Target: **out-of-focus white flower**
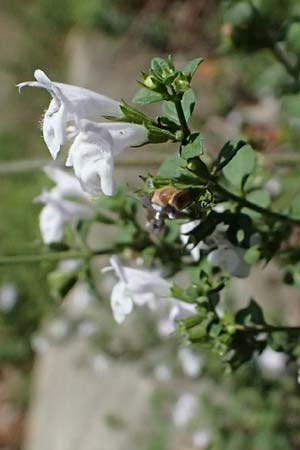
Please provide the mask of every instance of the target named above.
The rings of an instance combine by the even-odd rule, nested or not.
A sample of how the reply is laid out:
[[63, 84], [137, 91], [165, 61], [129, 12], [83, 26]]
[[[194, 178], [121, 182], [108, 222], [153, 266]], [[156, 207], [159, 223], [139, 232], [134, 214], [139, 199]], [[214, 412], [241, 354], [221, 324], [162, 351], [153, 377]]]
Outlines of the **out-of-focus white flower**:
[[93, 358], [91, 362], [92, 368], [97, 374], [101, 374], [105, 372], [109, 369], [110, 365], [110, 362], [107, 356], [101, 353], [100, 353], [93, 357]]
[[52, 98], [49, 107], [44, 116], [43, 121], [43, 136], [46, 144], [53, 158], [56, 158], [61, 146], [66, 142], [66, 127], [68, 122], [73, 121], [77, 123], [82, 119], [87, 119], [97, 121], [103, 116], [109, 116], [120, 117], [122, 114], [120, 108], [120, 104], [116, 101], [87, 89], [62, 83], [52, 82], [42, 70], [36, 70], [34, 73], [35, 81], [24, 82], [17, 85], [19, 90], [26, 86], [42, 88], [47, 90]]
[[198, 400], [196, 396], [191, 393], [187, 392], [179, 397], [175, 406], [173, 413], [173, 421], [177, 427], [184, 427], [194, 418], [198, 411]]
[[168, 337], [175, 332], [176, 328], [177, 321], [178, 321], [194, 314], [197, 312], [196, 304], [191, 304], [178, 300], [174, 298], [170, 297], [168, 301], [170, 308], [168, 316], [163, 318], [159, 320], [157, 327], [158, 332], [161, 337]]
[[120, 153], [128, 147], [141, 145], [148, 140], [148, 133], [145, 127], [139, 125], [127, 123], [115, 123], [111, 122], [99, 124], [88, 121], [81, 121], [79, 131], [70, 149], [66, 165], [73, 166], [74, 172], [76, 176], [79, 180], [84, 191], [93, 196], [98, 196], [102, 193], [109, 196], [115, 194], [114, 165], [114, 157]]
[[283, 353], [277, 352], [268, 346], [257, 358], [258, 365], [263, 374], [264, 375], [269, 378], [276, 378], [284, 373], [286, 368], [287, 356]]
[[178, 359], [181, 365], [183, 372], [186, 376], [190, 378], [194, 378], [198, 377], [201, 373], [204, 365], [204, 362], [203, 357], [198, 354], [197, 354], [190, 349], [188, 348], [181, 348], [178, 352]]
[[[211, 235], [202, 241], [201, 241], [195, 246], [192, 244], [188, 244], [187, 247], [190, 251], [192, 256], [195, 261], [199, 261], [201, 250], [209, 251], [207, 259], [211, 265], [219, 267], [233, 276], [241, 278], [249, 276], [250, 266], [244, 261], [244, 257], [246, 250], [234, 245], [227, 239], [225, 234], [227, 230], [228, 226], [222, 223], [219, 223]], [[192, 232], [201, 222], [200, 220], [194, 220], [181, 225], [180, 235], [182, 242], [186, 245], [188, 242], [189, 238], [188, 234]]]
[[200, 254], [202, 241], [196, 245], [191, 244], [188, 244], [189, 238], [188, 234], [192, 232], [201, 222], [201, 220], [192, 220], [194, 221], [187, 222], [181, 225], [180, 228], [180, 238], [182, 242], [190, 252], [192, 257], [194, 261], [198, 261], [200, 258]]
[[279, 196], [282, 192], [282, 187], [281, 183], [279, 179], [275, 177], [273, 177], [265, 184], [265, 188], [269, 194], [270, 194], [271, 198], [275, 198]]
[[67, 305], [70, 309], [73, 314], [77, 315], [81, 315], [91, 304], [94, 298], [94, 297], [88, 284], [83, 282], [80, 282], [76, 284], [67, 300]]
[[82, 265], [82, 261], [77, 259], [67, 259], [60, 262], [59, 261], [58, 267], [57, 267], [60, 272], [72, 272], [78, 270]]
[[66, 320], [62, 319], [56, 319], [49, 324], [48, 331], [50, 337], [57, 340], [60, 340], [66, 337], [69, 331], [69, 324]]
[[216, 266], [227, 272], [231, 275], [239, 278], [243, 278], [248, 276], [250, 271], [250, 266], [245, 262], [244, 258], [246, 251], [245, 249], [235, 246], [228, 241], [226, 241], [216, 249], [210, 252], [207, 258], [207, 260], [212, 266]]
[[174, 320], [170, 320], [170, 319], [171, 318], [167, 317], [159, 320], [157, 326], [157, 330], [159, 335], [164, 338], [170, 336], [175, 330]]
[[95, 334], [96, 330], [96, 326], [92, 321], [88, 320], [82, 320], [78, 325], [77, 331], [79, 336], [86, 338], [90, 337]]
[[44, 353], [50, 348], [50, 344], [48, 340], [45, 336], [39, 335], [38, 334], [31, 337], [31, 346], [34, 351], [38, 353]]
[[171, 371], [169, 366], [163, 363], [159, 364], [154, 368], [154, 375], [157, 381], [161, 382], [165, 382], [170, 380], [172, 375]]
[[89, 201], [89, 197], [87, 193], [84, 192], [77, 178], [75, 177], [67, 171], [62, 169], [59, 167], [49, 166], [45, 166], [43, 170], [50, 180], [51, 180], [55, 183], [55, 187], [50, 190], [52, 197], [60, 198], [73, 197], [84, 200]]
[[159, 276], [158, 272], [136, 269], [123, 266], [122, 265], [117, 257], [113, 256], [110, 261], [112, 266], [103, 270], [106, 271], [112, 268], [119, 279], [118, 283], [113, 288], [111, 296], [111, 305], [114, 317], [118, 323], [122, 323], [126, 317], [132, 310], [134, 304], [141, 306], [146, 304], [150, 307], [154, 307], [158, 299], [164, 297], [169, 298], [171, 284]]
[[18, 300], [18, 291], [16, 287], [13, 283], [4, 283], [0, 288], [0, 310], [4, 312], [8, 312], [12, 310], [16, 304]]
[[[40, 229], [44, 243], [48, 245], [53, 243], [62, 241], [64, 233], [64, 226], [66, 222], [77, 221], [81, 219], [91, 219], [95, 213], [88, 200], [87, 194], [83, 192], [77, 179], [73, 176], [58, 168], [46, 167], [44, 170], [51, 179], [56, 182], [56, 186], [49, 191], [45, 191], [34, 200], [45, 205], [40, 214], [39, 221]], [[78, 198], [78, 202], [74, 200], [68, 200], [67, 196]]]
[[207, 429], [202, 429], [195, 431], [192, 436], [192, 441], [193, 445], [196, 449], [203, 450], [204, 450], [211, 444], [213, 436], [211, 430]]

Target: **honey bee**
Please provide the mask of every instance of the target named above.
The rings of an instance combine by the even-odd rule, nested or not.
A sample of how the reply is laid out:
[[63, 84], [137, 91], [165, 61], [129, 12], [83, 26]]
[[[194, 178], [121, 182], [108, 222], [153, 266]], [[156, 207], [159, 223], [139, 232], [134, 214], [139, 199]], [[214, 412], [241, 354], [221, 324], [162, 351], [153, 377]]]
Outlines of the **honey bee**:
[[193, 198], [189, 189], [185, 189], [179, 192], [175, 187], [171, 186], [166, 186], [155, 191], [151, 199], [151, 202], [160, 206], [164, 207], [170, 206], [174, 208], [178, 211], [182, 211], [192, 203]]
[[144, 198], [144, 205], [148, 211], [148, 223], [154, 231], [160, 231], [164, 226], [165, 219], [175, 219], [187, 216], [183, 210], [192, 203], [193, 199], [190, 190], [186, 189], [179, 192], [174, 186], [166, 186], [155, 191], [151, 198]]

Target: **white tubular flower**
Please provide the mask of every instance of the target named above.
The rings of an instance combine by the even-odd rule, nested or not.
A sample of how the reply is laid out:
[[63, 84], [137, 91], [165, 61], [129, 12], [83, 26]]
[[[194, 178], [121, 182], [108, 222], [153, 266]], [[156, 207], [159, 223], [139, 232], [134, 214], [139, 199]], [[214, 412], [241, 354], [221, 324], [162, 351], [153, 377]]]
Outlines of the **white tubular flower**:
[[266, 378], [275, 379], [282, 375], [286, 369], [287, 357], [284, 353], [275, 351], [270, 347], [268, 347], [258, 356], [257, 361], [258, 365], [262, 373]]
[[147, 141], [148, 137], [148, 133], [145, 127], [139, 125], [127, 123], [107, 123], [99, 124], [87, 121], [81, 121], [79, 132], [70, 149], [68, 159], [66, 163], [67, 167], [72, 165], [76, 176], [79, 180], [84, 191], [93, 196], [98, 196], [102, 193], [108, 196], [112, 196], [115, 192], [114, 169], [114, 157], [127, 148], [131, 146], [141, 145]]
[[0, 288], [0, 310], [4, 312], [9, 312], [13, 309], [16, 304], [18, 300], [18, 291], [16, 287], [13, 283], [4, 283]]
[[185, 392], [178, 399], [173, 412], [173, 420], [176, 426], [181, 428], [186, 426], [193, 419], [194, 419], [198, 412], [198, 400], [196, 396], [189, 392]]
[[210, 252], [207, 259], [212, 266], [216, 266], [227, 272], [231, 275], [239, 278], [243, 278], [248, 276], [250, 271], [250, 266], [244, 261], [244, 257], [246, 250], [242, 248], [234, 246], [228, 241], [224, 241], [218, 248]]
[[147, 304], [150, 308], [155, 306], [158, 299], [164, 297], [170, 298], [170, 288], [171, 286], [169, 282], [161, 278], [157, 272], [135, 269], [128, 267], [122, 266], [119, 260], [115, 255], [110, 259], [111, 265], [109, 271], [112, 267], [119, 279], [118, 283], [113, 288], [111, 296], [111, 305], [114, 317], [118, 323], [122, 323], [128, 314], [130, 314], [133, 309], [134, 304], [141, 306]]
[[212, 443], [213, 435], [210, 429], [199, 429], [193, 433], [192, 438], [193, 445], [196, 449], [203, 450], [207, 449], [211, 444]]
[[[64, 233], [64, 226], [67, 221], [77, 221], [81, 219], [91, 219], [94, 215], [94, 211], [88, 201], [87, 195], [83, 192], [77, 179], [58, 168], [46, 167], [45, 171], [50, 178], [58, 184], [50, 191], [44, 192], [35, 200], [45, 205], [40, 214], [39, 221], [40, 229], [44, 243], [48, 245], [62, 241]], [[79, 202], [63, 198], [68, 195], [78, 198]]]
[[202, 356], [198, 354], [197, 354], [190, 349], [188, 348], [181, 348], [178, 352], [178, 359], [181, 365], [183, 372], [187, 377], [191, 378], [195, 378], [201, 374], [204, 365], [204, 361]]
[[192, 232], [201, 222], [202, 221], [198, 219], [182, 224], [180, 227], [180, 238], [182, 242], [190, 252], [192, 257], [194, 261], [198, 261], [200, 258], [200, 252], [202, 245], [201, 247], [202, 242], [201, 242], [195, 246], [192, 244], [188, 244], [189, 238], [188, 234]]
[[59, 198], [70, 197], [74, 197], [85, 200], [89, 200], [89, 196], [83, 191], [79, 182], [76, 177], [58, 167], [48, 166], [44, 167], [45, 174], [57, 185], [51, 190], [51, 195]]
[[109, 116], [120, 117], [122, 114], [120, 108], [120, 104], [116, 101], [87, 89], [62, 83], [52, 82], [42, 70], [36, 70], [34, 73], [35, 81], [24, 82], [17, 85], [19, 90], [26, 86], [42, 88], [47, 90], [52, 97], [49, 107], [44, 116], [43, 123], [43, 136], [46, 144], [53, 158], [56, 158], [61, 146], [66, 142], [66, 124], [71, 120], [77, 122], [82, 119], [98, 120], [103, 116]]

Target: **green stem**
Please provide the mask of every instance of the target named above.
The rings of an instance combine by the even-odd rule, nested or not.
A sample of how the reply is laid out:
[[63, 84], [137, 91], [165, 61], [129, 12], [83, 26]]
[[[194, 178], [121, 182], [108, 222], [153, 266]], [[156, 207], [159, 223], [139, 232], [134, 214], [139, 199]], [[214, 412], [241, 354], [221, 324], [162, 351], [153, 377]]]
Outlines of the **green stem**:
[[300, 326], [275, 326], [271, 325], [253, 326], [250, 327], [241, 325], [235, 325], [236, 332], [237, 331], [238, 331], [257, 334], [265, 332], [271, 334], [269, 333], [284, 332], [288, 332], [293, 331], [300, 332]]
[[172, 89], [172, 92], [174, 96], [173, 100], [172, 100], [175, 106], [179, 122], [180, 123], [183, 134], [183, 142], [185, 142], [191, 133], [185, 117], [184, 111], [182, 106], [181, 99], [179, 99], [174, 89]]
[[295, 80], [296, 86], [298, 91], [300, 90], [299, 73], [299, 71], [298, 64], [292, 64], [287, 55], [283, 49], [278, 42], [277, 42], [272, 45], [271, 49], [274, 55], [279, 62], [283, 65], [290, 76]]
[[31, 263], [52, 262], [60, 261], [68, 259], [78, 259], [89, 260], [95, 256], [110, 254], [112, 254], [114, 250], [111, 248], [104, 249], [95, 251], [71, 251], [53, 252], [37, 254], [25, 255], [0, 256], [0, 265], [21, 264]]
[[300, 226], [300, 220], [294, 219], [286, 215], [272, 211], [268, 209], [251, 202], [250, 201], [235, 194], [225, 188], [212, 179], [213, 188], [219, 193], [224, 195], [226, 199], [230, 199], [238, 204], [242, 207], [246, 207], [263, 215], [279, 221], [289, 223]]

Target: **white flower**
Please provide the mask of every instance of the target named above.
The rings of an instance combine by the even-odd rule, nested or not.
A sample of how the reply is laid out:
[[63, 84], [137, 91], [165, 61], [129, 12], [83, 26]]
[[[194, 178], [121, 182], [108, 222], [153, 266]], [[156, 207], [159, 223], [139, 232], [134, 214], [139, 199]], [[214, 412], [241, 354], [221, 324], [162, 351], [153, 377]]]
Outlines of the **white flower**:
[[99, 124], [87, 121], [82, 121], [80, 125], [79, 131], [70, 149], [66, 165], [73, 166], [74, 172], [76, 176], [79, 180], [84, 191], [93, 196], [98, 196], [102, 193], [109, 196], [115, 194], [114, 165], [114, 157], [120, 153], [128, 147], [141, 145], [148, 141], [148, 133], [145, 127], [139, 125], [127, 123], [105, 123]]
[[287, 358], [284, 353], [274, 351], [271, 347], [267, 347], [257, 358], [258, 365], [263, 374], [264, 375], [269, 378], [276, 378], [284, 373], [286, 366]]
[[185, 223], [180, 226], [180, 238], [182, 242], [190, 252], [194, 261], [198, 261], [200, 258], [201, 242], [196, 245], [190, 244], [192, 243], [188, 244], [189, 238], [188, 234], [192, 232], [201, 222], [202, 221], [198, 219], [196, 220], [190, 221]]
[[16, 287], [13, 283], [6, 283], [1, 286], [0, 291], [0, 309], [4, 312], [8, 312], [12, 310], [16, 304], [18, 300], [18, 291]]
[[169, 297], [168, 301], [170, 305], [170, 308], [168, 316], [160, 320], [159, 320], [157, 328], [158, 332], [161, 337], [168, 337], [175, 332], [177, 323], [180, 320], [190, 316], [196, 313], [197, 309], [196, 304], [187, 303], [171, 297]]
[[264, 186], [267, 191], [271, 197], [272, 199], [276, 198], [281, 195], [282, 191], [282, 185], [280, 181], [277, 177], [272, 177], [274, 178], [269, 179], [265, 186]]
[[118, 102], [87, 89], [62, 83], [52, 82], [42, 70], [35, 70], [34, 75], [36, 81], [24, 82], [17, 85], [19, 90], [26, 86], [42, 88], [47, 90], [52, 97], [49, 107], [45, 114], [43, 121], [43, 136], [46, 144], [53, 158], [56, 158], [61, 146], [66, 142], [66, 128], [68, 122], [73, 121], [77, 122], [82, 119], [98, 120], [103, 116], [108, 116], [121, 117], [121, 113], [120, 106]]
[[197, 449], [201, 450], [205, 450], [211, 443], [212, 439], [212, 432], [208, 429], [202, 429], [195, 431], [192, 436], [192, 438], [193, 446]]
[[158, 272], [135, 269], [128, 267], [122, 266], [116, 255], [111, 258], [111, 265], [119, 279], [118, 283], [113, 288], [111, 296], [111, 305], [114, 317], [118, 323], [122, 323], [125, 319], [127, 315], [131, 313], [134, 304], [141, 306], [142, 305], [147, 305], [151, 307], [155, 306], [158, 299], [164, 297], [169, 297], [171, 284], [159, 276]]
[[66, 171], [58, 167], [50, 166], [46, 166], [43, 170], [48, 177], [55, 183], [55, 187], [51, 188], [51, 193], [52, 197], [61, 198], [70, 197], [74, 197], [88, 201], [89, 197], [82, 189], [80, 184], [76, 177], [75, 177]]
[[159, 363], [154, 369], [154, 375], [157, 381], [161, 382], [165, 382], [170, 380], [172, 376], [171, 370], [169, 366], [163, 363]]
[[188, 392], [186, 392], [180, 396], [175, 406], [173, 413], [173, 421], [177, 427], [184, 427], [194, 418], [198, 411], [198, 400], [196, 396]]
[[[62, 241], [64, 234], [64, 226], [66, 222], [75, 222], [81, 219], [91, 219], [95, 213], [88, 201], [88, 196], [83, 192], [77, 179], [69, 174], [58, 168], [46, 167], [45, 171], [50, 178], [58, 184], [51, 190], [43, 192], [40, 196], [35, 199], [45, 205], [40, 214], [39, 220], [40, 230], [42, 235], [43, 241], [46, 245]], [[65, 196], [77, 197], [80, 202], [66, 199]]]
[[228, 241], [224, 241], [218, 248], [210, 252], [207, 258], [208, 262], [213, 266], [216, 266], [227, 272], [231, 275], [236, 277], [243, 278], [248, 276], [250, 271], [250, 266], [245, 262], [244, 258], [246, 251], [245, 249], [235, 246]]
[[191, 349], [187, 348], [181, 348], [178, 352], [178, 359], [181, 365], [183, 372], [187, 377], [191, 378], [195, 378], [201, 374], [203, 368], [204, 362], [203, 357], [202, 357], [198, 354], [194, 353]]
[[188, 234], [192, 232], [201, 222], [200, 220], [194, 220], [181, 225], [180, 236], [182, 241], [190, 251], [192, 256], [195, 261], [199, 261], [201, 250], [210, 251], [208, 255], [207, 260], [211, 265], [219, 267], [230, 274], [230, 275], [242, 278], [248, 276], [250, 271], [250, 266], [244, 261], [245, 249], [235, 246], [227, 239], [225, 234], [229, 226], [222, 223], [218, 224], [212, 234], [196, 245], [188, 244], [189, 237]]
[[67, 299], [67, 306], [70, 311], [72, 315], [79, 316], [83, 314], [91, 304], [94, 299], [94, 297], [88, 284], [84, 282], [78, 282], [72, 290], [71, 295]]

